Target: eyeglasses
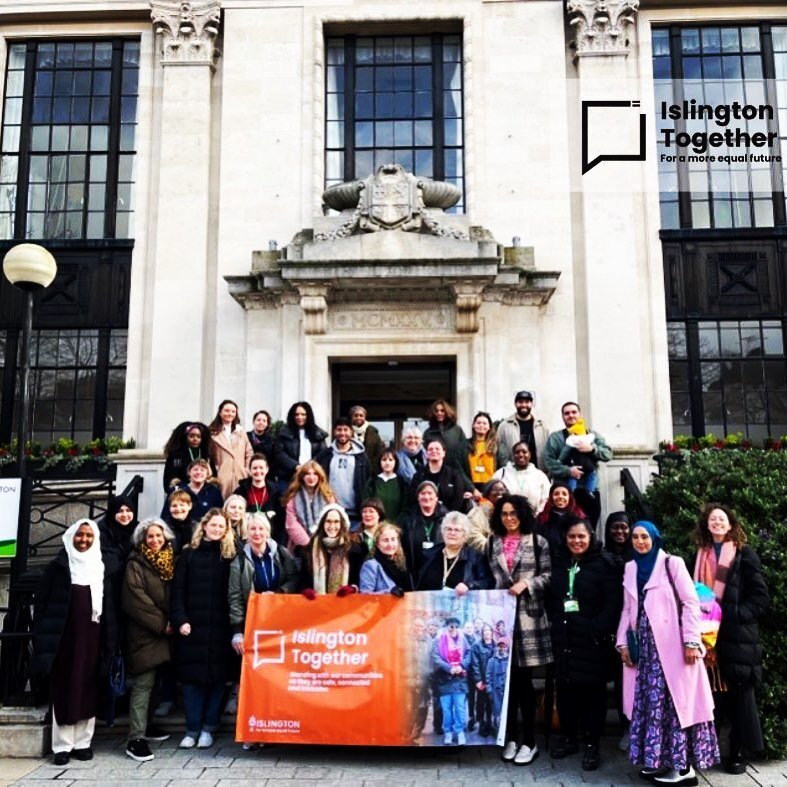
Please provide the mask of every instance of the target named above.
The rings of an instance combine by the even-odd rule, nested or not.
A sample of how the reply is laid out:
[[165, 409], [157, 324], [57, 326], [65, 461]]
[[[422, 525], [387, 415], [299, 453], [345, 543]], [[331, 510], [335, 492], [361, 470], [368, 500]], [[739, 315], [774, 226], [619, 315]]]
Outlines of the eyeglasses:
[[502, 511], [501, 513], [501, 517], [504, 518], [518, 518], [517, 512], [513, 511]]

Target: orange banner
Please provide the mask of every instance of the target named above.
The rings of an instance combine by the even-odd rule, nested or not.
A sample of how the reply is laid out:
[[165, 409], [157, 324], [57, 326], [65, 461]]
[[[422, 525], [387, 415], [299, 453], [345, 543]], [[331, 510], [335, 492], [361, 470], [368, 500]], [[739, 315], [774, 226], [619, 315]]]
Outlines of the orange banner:
[[405, 602], [392, 596], [321, 596], [311, 601], [302, 597], [252, 593], [248, 606], [236, 734], [240, 742], [279, 742], [344, 743], [366, 745], [400, 745], [405, 742], [408, 709], [401, 701], [400, 675], [404, 674], [407, 656], [403, 641]]
[[251, 594], [247, 611], [236, 737], [241, 742], [312, 743], [354, 745], [481, 745], [504, 741], [510, 653], [516, 605], [514, 597], [503, 590], [473, 591], [460, 598], [450, 590], [408, 594], [402, 599], [387, 595], [320, 596], [311, 601], [299, 595]]

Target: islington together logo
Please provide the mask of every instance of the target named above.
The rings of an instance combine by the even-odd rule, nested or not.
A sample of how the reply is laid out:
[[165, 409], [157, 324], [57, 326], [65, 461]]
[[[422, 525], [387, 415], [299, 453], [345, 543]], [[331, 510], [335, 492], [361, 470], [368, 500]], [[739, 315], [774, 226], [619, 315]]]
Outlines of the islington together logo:
[[[778, 132], [773, 129], [776, 113], [774, 107], [768, 104], [750, 104], [734, 101], [728, 104], [703, 103], [693, 98], [676, 103], [661, 101], [655, 107], [656, 140], [659, 146], [659, 161], [666, 163], [704, 163], [729, 165], [736, 164], [782, 162], [782, 156], [771, 151], [778, 145]], [[586, 174], [604, 161], [646, 161], [648, 114], [638, 111], [638, 134], [614, 133], [617, 128], [633, 128], [633, 118], [622, 113], [640, 109], [640, 100], [583, 100], [581, 112], [582, 130], [582, 175]]]

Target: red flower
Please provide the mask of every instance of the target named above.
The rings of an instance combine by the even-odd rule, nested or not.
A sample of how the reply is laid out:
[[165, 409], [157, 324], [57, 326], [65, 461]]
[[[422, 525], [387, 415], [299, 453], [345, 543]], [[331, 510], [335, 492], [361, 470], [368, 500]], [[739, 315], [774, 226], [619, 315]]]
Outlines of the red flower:
[[97, 446], [96, 446], [91, 449], [92, 456], [100, 456], [102, 453], [101, 449]]
[[720, 449], [724, 448], [725, 444], [724, 440], [718, 439], [720, 440], [716, 440], [715, 444], [715, 448]]
[[70, 456], [76, 456], [80, 453], [76, 447], [72, 447], [67, 450], [67, 455]]

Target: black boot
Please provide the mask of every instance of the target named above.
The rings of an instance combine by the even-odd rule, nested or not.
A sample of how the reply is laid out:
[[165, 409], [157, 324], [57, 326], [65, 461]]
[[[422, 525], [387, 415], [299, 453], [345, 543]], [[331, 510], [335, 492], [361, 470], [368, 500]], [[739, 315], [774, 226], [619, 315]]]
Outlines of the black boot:
[[600, 765], [600, 755], [598, 745], [590, 744], [585, 746], [583, 754], [581, 766], [584, 771], [593, 771], [598, 769]]
[[563, 736], [552, 749], [550, 753], [552, 758], [557, 759], [562, 759], [579, 752], [579, 747], [576, 739]]
[[730, 774], [741, 775], [746, 772], [746, 762], [743, 753], [740, 749], [737, 748], [731, 749], [724, 765], [725, 771]]

